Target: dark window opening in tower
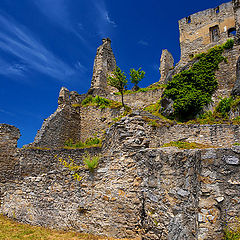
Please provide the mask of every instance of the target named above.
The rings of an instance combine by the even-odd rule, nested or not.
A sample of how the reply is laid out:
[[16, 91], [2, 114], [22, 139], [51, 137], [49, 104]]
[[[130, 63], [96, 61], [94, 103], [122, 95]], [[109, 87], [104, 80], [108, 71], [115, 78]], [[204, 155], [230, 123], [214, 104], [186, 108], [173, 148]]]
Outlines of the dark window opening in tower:
[[228, 37], [236, 36], [236, 29], [237, 28], [233, 27], [229, 29], [228, 30]]
[[219, 26], [217, 25], [215, 26], [214, 26], [209, 29], [210, 33], [210, 36], [211, 42], [217, 42], [220, 38], [220, 33]]
[[187, 24], [191, 23], [191, 17], [189, 16], [187, 17], [186, 18], [186, 23], [189, 23]]

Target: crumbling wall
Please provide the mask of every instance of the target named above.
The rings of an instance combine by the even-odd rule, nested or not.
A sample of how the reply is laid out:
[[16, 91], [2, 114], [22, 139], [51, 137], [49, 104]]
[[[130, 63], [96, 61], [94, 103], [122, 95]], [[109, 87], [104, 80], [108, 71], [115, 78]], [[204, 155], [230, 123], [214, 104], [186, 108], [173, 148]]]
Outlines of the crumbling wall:
[[[137, 237], [150, 240], [184, 239], [193, 240], [222, 239], [224, 225], [226, 221], [230, 224], [239, 214], [240, 207], [239, 192], [240, 148], [236, 146], [232, 148], [192, 150], [180, 150], [176, 148], [148, 148], [144, 133], [145, 126], [141, 124], [134, 125], [134, 131], [138, 137], [131, 138], [133, 128], [130, 127], [131, 121], [125, 127], [118, 122], [118, 132], [114, 126], [107, 133], [117, 142], [106, 140], [104, 152], [97, 148], [88, 150], [92, 155], [102, 153], [97, 169], [92, 173], [83, 166], [82, 156], [87, 149], [69, 150], [55, 150], [21, 149], [18, 153], [18, 164], [14, 171], [14, 181], [6, 183], [6, 189], [1, 200], [0, 212], [19, 221], [27, 223], [60, 229], [69, 229], [120, 238], [132, 238]], [[72, 172], [60, 162], [64, 160], [70, 162], [72, 158], [80, 167], [78, 171], [80, 181], [75, 180]]]
[[186, 62], [194, 55], [201, 52], [205, 51], [212, 47], [223, 43], [229, 38], [234, 38], [233, 34], [231, 34], [231, 30], [235, 30], [233, 29], [236, 28], [235, 19], [236, 15], [235, 15], [233, 6], [232, 2], [228, 2], [221, 5], [215, 8], [205, 10], [194, 14], [180, 20], [179, 21], [180, 41], [181, 51], [181, 61]]
[[[155, 103], [160, 99], [164, 90], [163, 88], [159, 88], [161, 89], [157, 89], [144, 92], [138, 92], [124, 95], [124, 103], [128, 106], [132, 107], [133, 108], [139, 108], [143, 109], [143, 108]], [[110, 94], [112, 95], [108, 95], [107, 98], [116, 101], [121, 102], [121, 97], [120, 95], [116, 95]]]
[[[159, 148], [164, 144], [173, 141], [181, 141], [194, 142], [206, 145], [210, 147], [231, 147], [235, 143], [239, 143], [240, 135], [240, 129], [239, 125], [221, 124], [204, 125], [194, 124], [189, 125], [183, 124], [174, 124], [168, 123], [159, 119], [158, 125], [152, 123], [157, 119], [150, 119], [150, 117], [142, 117], [137, 115], [136, 116], [134, 112], [131, 117], [121, 119], [121, 120], [111, 127], [109, 132], [106, 137], [107, 147], [112, 145], [121, 147], [118, 143], [126, 138], [125, 147], [128, 148], [128, 142], [131, 147], [133, 143], [136, 143], [142, 145], [142, 147]], [[123, 136], [120, 132], [124, 132]]]
[[70, 138], [75, 142], [80, 140], [81, 133], [80, 130], [80, 119], [79, 108], [73, 107], [70, 105], [65, 105], [64, 107], [60, 107], [48, 118], [44, 121], [42, 126], [40, 130], [38, 131], [33, 143], [29, 145], [35, 147], [54, 148], [63, 147], [66, 140]]
[[10, 179], [12, 174], [12, 170], [16, 162], [16, 157], [15, 157], [17, 150], [17, 142], [20, 136], [20, 132], [19, 129], [11, 125], [5, 124], [0, 124], [0, 183], [7, 182], [9, 178]]

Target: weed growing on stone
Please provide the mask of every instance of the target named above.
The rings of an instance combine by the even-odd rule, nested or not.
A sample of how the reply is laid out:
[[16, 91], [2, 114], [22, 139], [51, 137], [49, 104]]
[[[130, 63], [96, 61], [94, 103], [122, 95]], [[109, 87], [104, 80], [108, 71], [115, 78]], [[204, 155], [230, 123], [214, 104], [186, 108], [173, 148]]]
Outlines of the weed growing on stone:
[[80, 141], [76, 142], [75, 144], [72, 139], [68, 139], [64, 144], [64, 148], [72, 149], [79, 148], [84, 148], [97, 147], [101, 147], [102, 143], [102, 139], [95, 137], [93, 138], [91, 137], [87, 139], [84, 142]]
[[232, 145], [236, 146], [240, 146], [240, 143], [235, 143]]
[[93, 172], [94, 170], [98, 165], [98, 164], [100, 157], [101, 156], [97, 155], [91, 157], [89, 152], [85, 152], [84, 156], [83, 157], [83, 161], [85, 165], [86, 168], [90, 170], [89, 171]]
[[[125, 90], [124, 93], [124, 95], [132, 94], [142, 92], [146, 92], [155, 90], [160, 89], [162, 89], [166, 87], [168, 85], [162, 84], [153, 84], [155, 85], [151, 85], [145, 88], [141, 88], [136, 91], [129, 90]], [[121, 95], [121, 93], [119, 92], [117, 92], [113, 94], [117, 95]]]
[[232, 224], [230, 224], [226, 222], [225, 225], [226, 225], [224, 231], [225, 236], [225, 240], [239, 240], [240, 238], [240, 218], [236, 218]]
[[82, 177], [76, 172], [80, 170], [81, 166], [76, 164], [73, 159], [69, 156], [68, 158], [69, 160], [67, 161], [62, 158], [63, 157], [58, 157], [56, 154], [55, 158], [57, 158], [60, 163], [70, 171], [73, 172], [72, 175], [77, 181], [81, 181], [82, 179]]
[[226, 118], [230, 116], [228, 115], [231, 109], [231, 108], [233, 101], [232, 97], [228, 98], [223, 98], [216, 107], [215, 112], [220, 114], [220, 115], [222, 118]]
[[223, 45], [224, 50], [225, 49], [229, 49], [233, 48], [234, 44], [234, 40], [232, 39], [228, 39], [226, 43], [224, 44]]
[[120, 108], [122, 106], [121, 103], [104, 98], [99, 96], [93, 97], [92, 95], [88, 95], [82, 102], [81, 105], [84, 106], [96, 106], [102, 109], [107, 108]]
[[72, 107], [76, 108], [81, 106], [81, 104], [77, 103], [76, 104], [72, 104]]
[[202, 144], [194, 142], [189, 143], [191, 142], [179, 141], [173, 141], [165, 144], [161, 146], [164, 147], [178, 147], [180, 149], [197, 149], [212, 148], [213, 146]]

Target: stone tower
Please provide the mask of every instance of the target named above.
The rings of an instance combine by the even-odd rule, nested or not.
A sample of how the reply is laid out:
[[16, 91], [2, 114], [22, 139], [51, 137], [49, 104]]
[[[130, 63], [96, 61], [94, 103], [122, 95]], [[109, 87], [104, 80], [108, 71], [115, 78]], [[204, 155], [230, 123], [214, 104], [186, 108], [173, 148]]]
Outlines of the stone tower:
[[104, 95], [108, 94], [113, 91], [113, 89], [107, 85], [107, 76], [115, 69], [116, 65], [116, 61], [111, 46], [111, 40], [108, 38], [104, 38], [102, 41], [102, 46], [98, 47], [96, 56], [94, 61], [93, 74], [91, 84], [91, 86], [88, 93], [90, 94], [97, 95]]

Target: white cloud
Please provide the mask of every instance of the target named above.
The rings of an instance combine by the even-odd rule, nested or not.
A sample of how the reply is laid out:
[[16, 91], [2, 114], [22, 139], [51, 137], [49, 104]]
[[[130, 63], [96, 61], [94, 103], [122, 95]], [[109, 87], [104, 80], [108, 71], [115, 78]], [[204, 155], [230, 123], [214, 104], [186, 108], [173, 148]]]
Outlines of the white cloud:
[[[0, 73], [5, 75], [9, 74], [22, 75], [29, 69], [33, 69], [39, 72], [60, 80], [64, 80], [68, 77], [76, 73], [76, 70], [54, 55], [51, 51], [47, 50], [41, 42], [25, 27], [17, 23], [12, 19], [8, 16], [4, 16], [3, 14], [0, 14], [0, 23], [1, 27], [0, 32], [0, 49], [20, 59], [20, 63], [9, 63], [0, 58], [1, 67], [0, 68]], [[4, 73], [4, 69], [6, 70]]]
[[145, 46], [149, 46], [149, 43], [143, 40], [139, 40], [138, 43], [139, 44]]

